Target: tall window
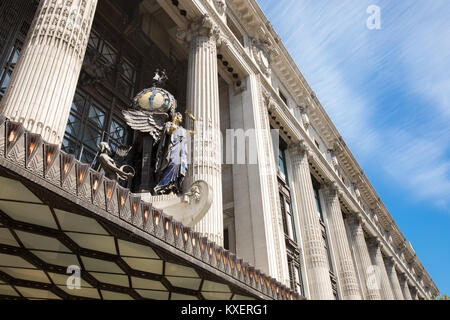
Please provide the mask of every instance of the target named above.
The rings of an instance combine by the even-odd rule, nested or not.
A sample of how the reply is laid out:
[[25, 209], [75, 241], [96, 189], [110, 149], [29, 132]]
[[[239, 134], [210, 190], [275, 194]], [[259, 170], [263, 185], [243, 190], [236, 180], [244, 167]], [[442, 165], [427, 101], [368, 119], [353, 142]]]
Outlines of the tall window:
[[283, 230], [285, 235], [286, 251], [288, 263], [291, 289], [302, 295], [303, 293], [300, 263], [300, 249], [296, 233], [294, 211], [293, 213], [291, 194], [288, 182], [289, 180], [286, 163], [286, 145], [284, 141], [280, 140], [280, 143], [278, 151], [278, 184], [279, 190], [280, 208], [283, 224]]
[[290, 288], [299, 294], [304, 295], [302, 281], [301, 270], [300, 266], [296, 258], [289, 256], [288, 257], [288, 265], [290, 280]]
[[82, 90], [78, 89], [74, 98], [62, 146], [62, 150], [68, 153], [74, 154], [76, 158], [80, 158], [82, 162], [91, 163], [94, 159], [96, 152], [97, 145], [102, 141], [109, 141], [110, 146], [114, 151], [117, 146], [126, 142], [127, 134], [126, 124], [115, 116], [108, 125], [107, 111], [99, 102]]
[[281, 191], [280, 194], [280, 202], [282, 217], [283, 222], [284, 232], [289, 238], [295, 242], [297, 242], [294, 218], [291, 205], [290, 196], [287, 195], [286, 192]]
[[2, 25], [0, 32], [0, 101], [1, 101], [6, 91], [7, 87], [10, 82], [12, 73], [16, 65], [32, 20], [35, 14], [37, 7], [39, 1], [21, 0], [15, 0], [13, 1], [0, 1], [0, 21]]
[[279, 95], [280, 97], [286, 105], [287, 107], [288, 105], [288, 101], [284, 94], [279, 90]]
[[[125, 55], [126, 49], [125, 45], [119, 46], [120, 41], [116, 41], [114, 45], [109, 41], [97, 30], [93, 29], [90, 36], [83, 68], [73, 102], [62, 146], [65, 152], [73, 154], [83, 162], [90, 163], [94, 160], [98, 143], [104, 141], [108, 142], [113, 152], [120, 144], [127, 144], [128, 134], [128, 129], [120, 111], [129, 105], [134, 94], [137, 75], [135, 64]], [[107, 34], [104, 30], [102, 34]]]
[[284, 181], [288, 182], [287, 175], [286, 162], [285, 153], [285, 149], [280, 145], [280, 146], [278, 154], [278, 165], [279, 173], [283, 179]]
[[95, 54], [99, 57], [100, 61], [105, 67], [109, 69], [106, 79], [112, 85], [117, 88], [118, 92], [128, 98], [132, 98], [134, 94], [134, 90], [136, 78], [136, 66], [123, 54], [121, 54], [121, 50], [112, 45], [109, 41], [101, 37], [99, 33], [94, 30], [91, 33], [88, 45], [88, 50], [91, 54]]
[[5, 66], [1, 72], [0, 75], [0, 100], [2, 99], [6, 91], [6, 89], [10, 81], [12, 73], [15, 67], [19, 57], [22, 47], [23, 43], [21, 40], [17, 39], [14, 46], [12, 47], [11, 47]]
[[323, 212], [320, 200], [320, 195], [319, 191], [320, 189], [320, 185], [314, 177], [310, 177], [312, 178], [314, 195], [315, 199], [316, 207], [317, 212], [321, 220], [323, 221]]

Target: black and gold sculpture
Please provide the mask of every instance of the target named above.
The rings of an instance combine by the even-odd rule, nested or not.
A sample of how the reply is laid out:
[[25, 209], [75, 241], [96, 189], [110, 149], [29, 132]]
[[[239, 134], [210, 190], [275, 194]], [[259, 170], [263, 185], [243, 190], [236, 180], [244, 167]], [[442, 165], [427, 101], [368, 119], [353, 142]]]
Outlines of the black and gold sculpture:
[[[132, 108], [128, 110], [123, 110], [122, 112], [127, 123], [132, 129], [141, 133], [143, 137], [143, 166], [147, 169], [153, 164], [153, 172], [156, 176], [157, 183], [153, 190], [153, 194], [157, 195], [164, 194], [178, 194], [182, 192], [182, 184], [188, 169], [187, 158], [188, 140], [188, 135], [193, 135], [195, 131], [187, 130], [182, 127], [183, 115], [176, 111], [177, 107], [177, 103], [174, 97], [167, 90], [154, 86], [141, 92], [134, 98]], [[166, 81], [167, 77], [164, 73], [159, 72], [155, 77], [156, 82]], [[193, 115], [187, 112], [190, 119], [195, 122]]]

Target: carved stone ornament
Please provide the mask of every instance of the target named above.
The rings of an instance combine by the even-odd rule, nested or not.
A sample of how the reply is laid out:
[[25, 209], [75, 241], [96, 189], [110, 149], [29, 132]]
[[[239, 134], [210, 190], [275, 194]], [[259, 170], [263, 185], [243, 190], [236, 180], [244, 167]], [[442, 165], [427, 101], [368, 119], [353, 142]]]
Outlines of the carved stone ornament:
[[298, 144], [299, 148], [304, 152], [305, 152], [309, 160], [313, 158], [313, 152], [311, 148], [305, 140], [301, 140]]
[[207, 36], [216, 41], [216, 45], [220, 46], [224, 44], [229, 44], [228, 40], [223, 34], [220, 29], [211, 17], [210, 15], [206, 14], [200, 18], [190, 23], [186, 30], [186, 28], [177, 27], [176, 32], [176, 38], [177, 42], [183, 45], [187, 45], [197, 36]]
[[301, 104], [299, 107], [301, 114], [301, 119], [304, 126], [305, 130], [309, 130], [308, 129], [310, 125], [310, 120], [307, 112], [308, 108], [309, 107], [305, 104]]
[[217, 11], [221, 16], [225, 14], [227, 6], [225, 0], [214, 0], [214, 4]]
[[262, 41], [257, 38], [253, 38], [255, 39], [252, 39], [252, 52], [255, 60], [257, 64], [263, 73], [266, 77], [270, 77], [271, 75], [270, 62], [270, 47], [268, 42]]
[[172, 217], [176, 220], [180, 222], [185, 226], [192, 227], [198, 223], [203, 218], [210, 208], [213, 200], [212, 188], [206, 181], [198, 180], [192, 184], [186, 193], [182, 195], [168, 195], [152, 196], [148, 193], [142, 193], [140, 195], [144, 201], [149, 202], [156, 208], [164, 211], [164, 213]]

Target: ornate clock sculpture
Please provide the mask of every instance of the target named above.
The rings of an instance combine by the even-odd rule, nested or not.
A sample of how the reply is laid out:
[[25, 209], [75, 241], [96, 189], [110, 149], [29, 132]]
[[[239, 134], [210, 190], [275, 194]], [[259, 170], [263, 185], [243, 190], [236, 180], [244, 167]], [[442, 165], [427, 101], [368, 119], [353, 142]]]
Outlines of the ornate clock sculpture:
[[[170, 215], [187, 226], [192, 226], [199, 221], [208, 211], [212, 201], [211, 188], [205, 181], [197, 181], [193, 183], [185, 194], [183, 194], [183, 182], [188, 170], [188, 149], [189, 135], [194, 135], [195, 131], [188, 130], [182, 127], [183, 115], [177, 111], [177, 103], [172, 94], [161, 88], [167, 79], [165, 72], [157, 70], [152, 87], [141, 91], [133, 100], [132, 109], [121, 111], [128, 125], [134, 130], [142, 135], [142, 162], [143, 180], [147, 180], [152, 171], [156, 177], [156, 186], [151, 190], [142, 189], [141, 197], [145, 200], [152, 203], [156, 208], [163, 209], [165, 213]], [[105, 172], [121, 172], [108, 166], [115, 165], [113, 160], [101, 165]], [[188, 110], [185, 114], [195, 123], [196, 119]], [[102, 149], [107, 149], [104, 145]]]

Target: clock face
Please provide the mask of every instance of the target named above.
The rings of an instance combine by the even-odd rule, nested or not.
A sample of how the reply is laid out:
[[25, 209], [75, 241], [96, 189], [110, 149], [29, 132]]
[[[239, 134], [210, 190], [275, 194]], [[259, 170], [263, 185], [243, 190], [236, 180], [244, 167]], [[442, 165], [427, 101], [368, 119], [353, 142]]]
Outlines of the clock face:
[[139, 110], [154, 112], [169, 112], [171, 109], [174, 110], [176, 109], [176, 101], [174, 97], [170, 93], [163, 89], [154, 87], [153, 88], [145, 89], [136, 96], [134, 100], [134, 109]]

